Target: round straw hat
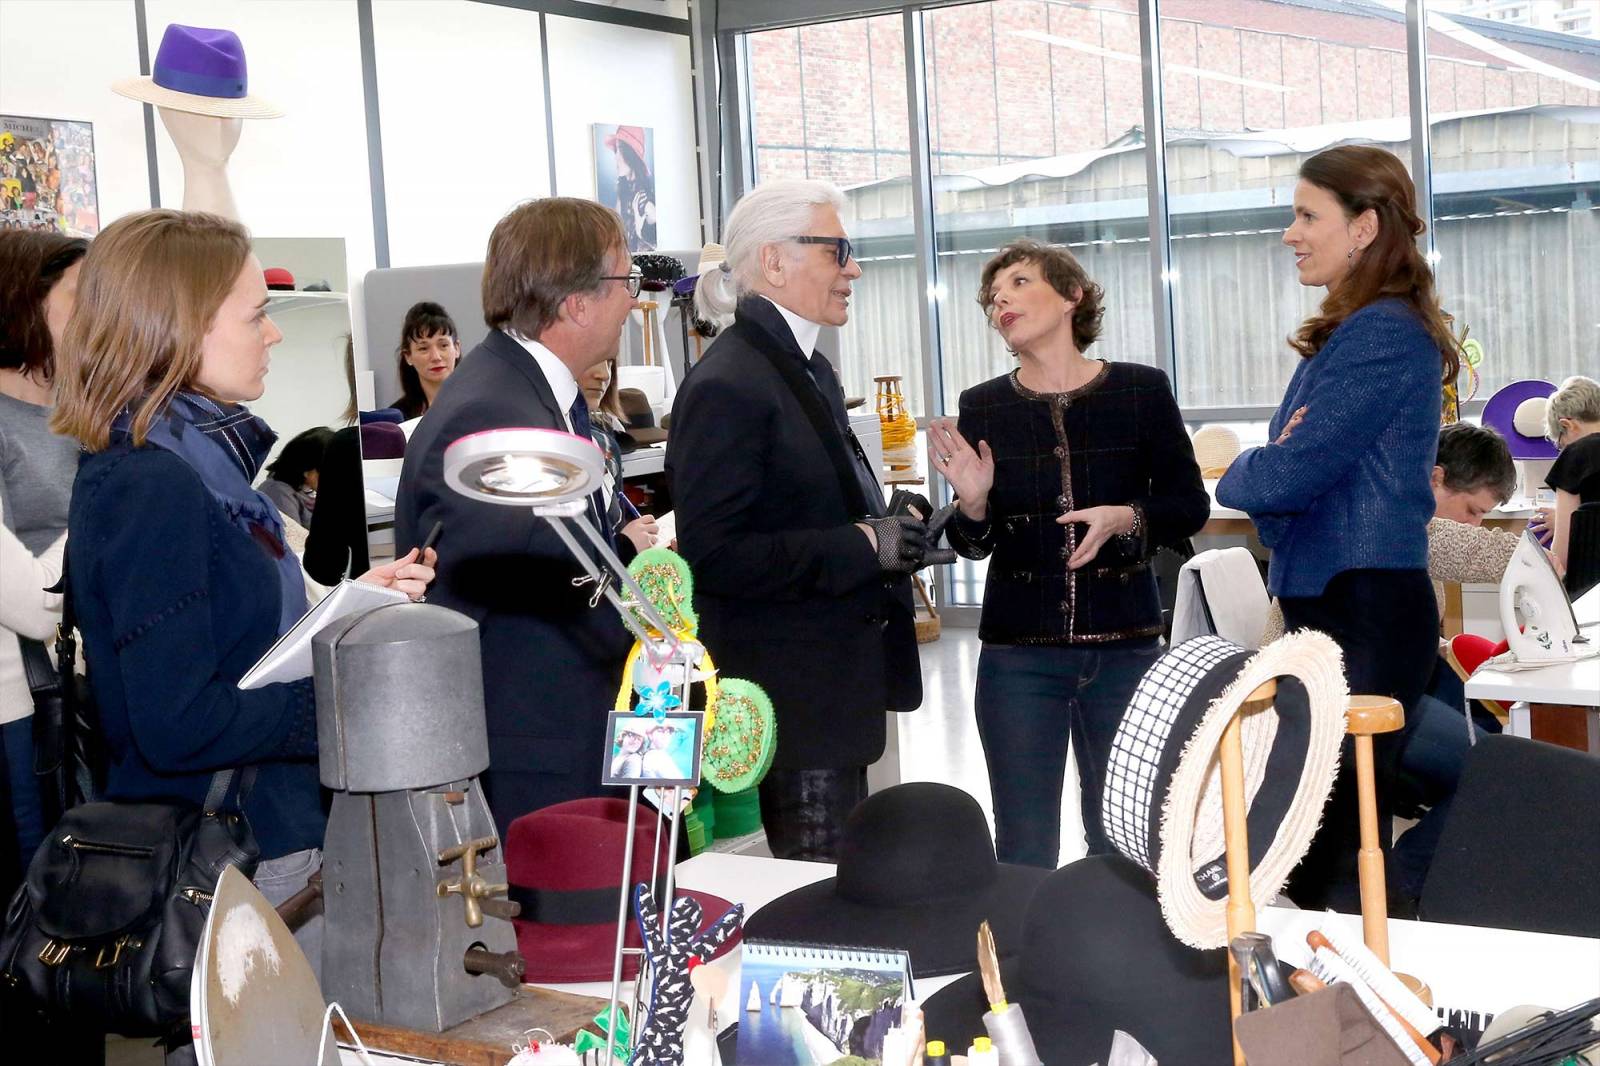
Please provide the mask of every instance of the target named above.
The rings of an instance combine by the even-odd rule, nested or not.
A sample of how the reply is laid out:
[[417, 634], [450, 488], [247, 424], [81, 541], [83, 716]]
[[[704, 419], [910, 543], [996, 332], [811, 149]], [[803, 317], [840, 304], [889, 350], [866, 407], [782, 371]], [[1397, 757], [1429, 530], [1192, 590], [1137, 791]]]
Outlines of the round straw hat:
[[165, 31], [149, 76], [128, 78], [114, 83], [112, 89], [120, 95], [156, 106], [215, 117], [261, 119], [281, 117], [284, 113], [272, 103], [248, 93], [247, 67], [242, 42], [233, 31], [170, 24]]
[[1338, 646], [1324, 634], [1306, 630], [1281, 638], [1255, 653], [1210, 635], [1180, 644], [1158, 660], [1142, 678], [1114, 740], [1103, 793], [1103, 821], [1114, 847], [1155, 876], [1162, 913], [1174, 936], [1197, 949], [1226, 946], [1227, 883], [1218, 748], [1224, 729], [1250, 695], [1268, 680], [1278, 682], [1273, 707], [1242, 718], [1252, 899], [1263, 903], [1275, 896], [1310, 846], [1337, 772], [1349, 696]]

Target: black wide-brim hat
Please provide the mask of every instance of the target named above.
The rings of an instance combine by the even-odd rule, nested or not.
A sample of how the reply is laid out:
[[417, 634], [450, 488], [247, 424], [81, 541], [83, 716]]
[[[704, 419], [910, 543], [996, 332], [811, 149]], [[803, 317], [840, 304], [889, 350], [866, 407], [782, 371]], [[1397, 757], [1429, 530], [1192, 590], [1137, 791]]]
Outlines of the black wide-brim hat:
[[[1021, 1007], [1040, 1058], [1051, 1066], [1085, 1066], [1106, 1061], [1115, 1030], [1124, 1030], [1140, 1042], [1158, 1062], [1194, 1066], [1229, 1066], [1232, 1060], [1226, 949], [1202, 951], [1181, 944], [1166, 926], [1149, 873], [1118, 855], [1087, 857], [1051, 873], [1038, 888], [1027, 911], [1020, 955], [1000, 962], [1007, 1001]], [[922, 1003], [927, 1038], [961, 1048], [985, 1032], [983, 1016], [990, 1008], [977, 973], [957, 980]]]
[[1022, 918], [1032, 894], [1049, 870], [998, 863], [983, 811], [970, 795], [952, 786], [931, 782], [901, 784], [870, 796], [850, 813], [840, 838], [837, 876], [797, 889], [765, 905], [746, 920], [745, 935], [750, 938], [878, 947], [908, 951], [913, 975], [923, 977], [965, 972], [976, 967], [976, 934], [981, 921], [989, 921], [1002, 957], [1021, 949]]

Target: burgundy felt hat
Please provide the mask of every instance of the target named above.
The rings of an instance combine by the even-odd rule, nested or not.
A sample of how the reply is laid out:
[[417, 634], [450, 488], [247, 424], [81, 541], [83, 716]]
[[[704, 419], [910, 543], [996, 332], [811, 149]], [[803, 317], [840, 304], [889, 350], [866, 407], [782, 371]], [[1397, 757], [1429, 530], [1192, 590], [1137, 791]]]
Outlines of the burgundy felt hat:
[[[553, 805], [516, 818], [508, 828], [506, 852], [510, 899], [521, 904], [521, 916], [514, 920], [519, 948], [526, 965], [524, 980], [536, 983], [576, 983], [611, 979], [622, 868], [627, 841], [628, 800], [617, 798], [589, 798]], [[656, 812], [641, 804], [632, 841], [632, 880], [636, 883], [649, 880], [656, 835]], [[674, 895], [692, 897], [702, 903], [702, 929], [717, 921], [733, 905], [718, 896], [680, 889]], [[627, 947], [640, 947], [636, 921], [631, 914], [627, 926]], [[665, 824], [656, 869], [664, 875], [668, 863]], [[623, 978], [631, 979], [638, 971], [638, 955], [625, 956]], [[717, 954], [725, 953], [740, 941], [736, 935]]]

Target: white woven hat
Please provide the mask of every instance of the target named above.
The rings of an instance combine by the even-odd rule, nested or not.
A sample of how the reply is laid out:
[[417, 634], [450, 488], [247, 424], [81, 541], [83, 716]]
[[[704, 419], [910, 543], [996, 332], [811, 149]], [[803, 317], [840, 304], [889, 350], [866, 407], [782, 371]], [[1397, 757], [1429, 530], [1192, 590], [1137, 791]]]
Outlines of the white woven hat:
[[1101, 816], [1114, 847], [1154, 875], [1164, 918], [1178, 939], [1196, 948], [1225, 947], [1227, 888], [1218, 747], [1223, 731], [1252, 692], [1271, 679], [1278, 682], [1273, 708], [1247, 714], [1242, 721], [1252, 899], [1263, 903], [1277, 894], [1312, 842], [1337, 773], [1348, 698], [1339, 647], [1325, 634], [1305, 630], [1279, 639], [1255, 654], [1212, 635], [1184, 642], [1159, 659], [1142, 678], [1117, 733], [1107, 768]]

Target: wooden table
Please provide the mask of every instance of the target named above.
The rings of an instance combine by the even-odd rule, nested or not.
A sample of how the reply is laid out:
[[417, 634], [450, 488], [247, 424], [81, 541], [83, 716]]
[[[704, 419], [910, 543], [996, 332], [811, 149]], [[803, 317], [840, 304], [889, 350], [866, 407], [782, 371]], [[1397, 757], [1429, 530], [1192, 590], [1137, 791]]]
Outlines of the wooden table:
[[[605, 1008], [607, 999], [524, 985], [511, 1002], [439, 1034], [352, 1019], [368, 1049], [463, 1066], [505, 1066], [513, 1056], [512, 1047], [523, 1041], [527, 1030], [539, 1027], [552, 1033], [557, 1042], [571, 1044], [578, 1029], [590, 1026], [595, 1015]], [[336, 1035], [346, 1044], [352, 1043], [348, 1030], [336, 1020]]]

